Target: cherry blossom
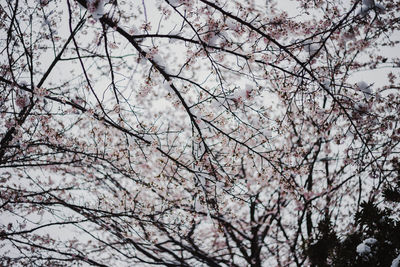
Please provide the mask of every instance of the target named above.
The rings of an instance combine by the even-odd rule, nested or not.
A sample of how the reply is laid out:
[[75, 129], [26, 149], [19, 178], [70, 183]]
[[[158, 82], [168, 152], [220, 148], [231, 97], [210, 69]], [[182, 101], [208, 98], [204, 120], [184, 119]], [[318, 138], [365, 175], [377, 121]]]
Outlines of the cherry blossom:
[[[343, 235], [354, 230], [353, 217], [364, 200], [380, 200], [380, 191], [395, 179], [399, 153], [400, 129], [399, 59], [397, 54], [400, 4], [399, 0], [315, 1], [194, 1], [180, 0], [130, 1], [76, 0], [55, 1], [15, 0], [1, 2], [0, 81], [0, 202], [0, 246], [4, 256], [0, 261], [3, 266], [74, 266], [308, 266], [310, 261], [307, 251], [319, 235], [318, 222], [328, 217], [336, 232]], [[359, 249], [361, 255], [374, 245], [366, 239]]]

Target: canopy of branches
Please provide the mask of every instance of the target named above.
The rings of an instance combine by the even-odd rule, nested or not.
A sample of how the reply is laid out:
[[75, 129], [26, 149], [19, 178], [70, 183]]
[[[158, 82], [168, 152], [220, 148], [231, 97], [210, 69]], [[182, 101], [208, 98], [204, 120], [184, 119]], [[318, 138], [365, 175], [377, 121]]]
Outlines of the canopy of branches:
[[[373, 253], [372, 240], [385, 241], [380, 227], [365, 219], [377, 214], [387, 222], [387, 229], [395, 229], [399, 195], [396, 190], [399, 176], [400, 128], [400, 61], [399, 56], [400, 0], [151, 0], [147, 1], [99, 0], [7, 0], [0, 4], [0, 266], [330, 266], [351, 256], [361, 266]], [[391, 244], [388, 263], [399, 261], [400, 243], [393, 239]], [[391, 212], [385, 212], [382, 191], [391, 198]], [[352, 243], [342, 243], [349, 234], [357, 240]]]

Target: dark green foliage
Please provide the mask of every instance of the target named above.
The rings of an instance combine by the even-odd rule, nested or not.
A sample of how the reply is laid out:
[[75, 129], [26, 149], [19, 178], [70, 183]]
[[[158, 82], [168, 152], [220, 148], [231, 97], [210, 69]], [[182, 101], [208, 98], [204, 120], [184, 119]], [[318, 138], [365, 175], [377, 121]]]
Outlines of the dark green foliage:
[[[400, 225], [399, 214], [393, 214], [393, 208], [400, 203], [400, 185], [398, 182], [395, 187], [386, 187], [383, 193], [385, 200], [384, 204], [385, 208], [378, 207], [373, 201], [361, 203], [361, 210], [355, 215], [356, 231], [343, 238], [340, 241], [333, 229], [329, 218], [325, 218], [318, 224], [318, 234], [316, 239], [306, 252], [313, 266], [363, 267], [367, 266], [386, 267], [390, 267], [394, 259], [400, 255]], [[361, 254], [357, 252], [357, 247], [369, 238], [374, 238], [377, 242], [367, 244], [370, 249], [370, 253]]]
[[399, 181], [396, 185], [396, 187], [393, 187], [389, 185], [385, 187], [384, 192], [383, 190], [383, 195], [386, 200], [390, 202], [395, 202], [400, 203], [400, 178]]
[[399, 191], [388, 188], [387, 187], [383, 193], [386, 200], [387, 199], [389, 201], [396, 202], [400, 202], [400, 193]]
[[337, 236], [332, 227], [329, 217], [325, 217], [325, 219], [319, 222], [318, 227], [318, 237], [316, 241], [310, 246], [308, 251], [308, 255], [311, 261], [317, 266], [328, 266], [327, 259], [331, 257], [335, 247], [337, 247], [339, 243]]
[[[355, 233], [349, 235], [341, 245], [337, 249], [337, 254], [333, 266], [383, 266], [390, 266], [394, 258], [397, 257], [400, 251], [400, 240], [398, 234], [400, 229], [398, 223], [390, 217], [391, 211], [388, 209], [383, 210], [378, 208], [377, 205], [371, 202], [365, 202], [361, 204], [361, 211], [356, 214], [355, 219], [358, 229]], [[376, 239], [376, 243], [367, 245], [370, 247], [371, 252], [363, 255], [357, 253], [357, 246], [368, 238], [372, 238]]]
[[383, 195], [386, 201], [400, 203], [400, 164], [398, 163], [394, 163], [394, 169], [395, 169], [398, 176], [397, 181], [396, 179], [395, 184], [394, 186], [390, 184], [391, 183], [386, 184], [385, 188], [383, 192]]

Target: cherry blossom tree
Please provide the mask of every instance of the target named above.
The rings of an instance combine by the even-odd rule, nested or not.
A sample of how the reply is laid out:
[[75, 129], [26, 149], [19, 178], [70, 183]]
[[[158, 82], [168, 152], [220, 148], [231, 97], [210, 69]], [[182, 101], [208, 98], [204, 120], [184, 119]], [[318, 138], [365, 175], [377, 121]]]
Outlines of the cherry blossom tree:
[[0, 150], [1, 205], [0, 232], [1, 264], [5, 266], [297, 266], [316, 265], [312, 252], [326, 225], [340, 237], [355, 231], [354, 214], [361, 211], [363, 201], [381, 204], [383, 191], [397, 181], [399, 161], [400, 119], [399, 55], [394, 52], [399, 48], [400, 0], [306, 0], [265, 1], [257, 0], [229, 1], [187, 0], [113, 1], [95, 0], [10, 0], [1, 3]]

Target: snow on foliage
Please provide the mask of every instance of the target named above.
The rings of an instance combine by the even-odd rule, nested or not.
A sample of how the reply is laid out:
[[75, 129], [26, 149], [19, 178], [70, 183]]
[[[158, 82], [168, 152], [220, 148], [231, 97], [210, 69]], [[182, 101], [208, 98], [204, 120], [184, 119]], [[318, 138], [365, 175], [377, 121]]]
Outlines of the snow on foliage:
[[393, 260], [391, 266], [389, 267], [399, 267], [400, 263], [400, 254], [398, 257]]
[[371, 251], [371, 247], [364, 243], [362, 243], [358, 245], [356, 249], [357, 253], [361, 255], [366, 255], [370, 253]]
[[371, 89], [372, 85], [367, 84], [365, 81], [361, 81], [357, 83], [357, 85], [358, 89], [364, 93], [364, 95], [367, 99], [371, 98], [371, 97], [373, 93]]
[[371, 246], [375, 244], [377, 241], [376, 239], [372, 238], [366, 238], [362, 243], [357, 246], [356, 250], [358, 254], [364, 256], [368, 255], [371, 251]]
[[168, 0], [168, 3], [171, 4], [171, 5], [176, 7], [182, 4], [182, 0]]
[[362, 3], [361, 7], [358, 8], [356, 12], [356, 15], [360, 15], [363, 16], [367, 15], [370, 11], [374, 10], [377, 12], [381, 13], [385, 11], [385, 6], [379, 3], [375, 3], [375, 1], [373, 0], [363, 0]]
[[306, 50], [310, 57], [312, 56], [319, 50], [320, 46], [318, 43], [308, 43], [306, 46]]
[[105, 1], [106, 0], [88, 0], [87, 2], [88, 10], [91, 14], [94, 19], [97, 20], [101, 18], [105, 13], [104, 9]]

